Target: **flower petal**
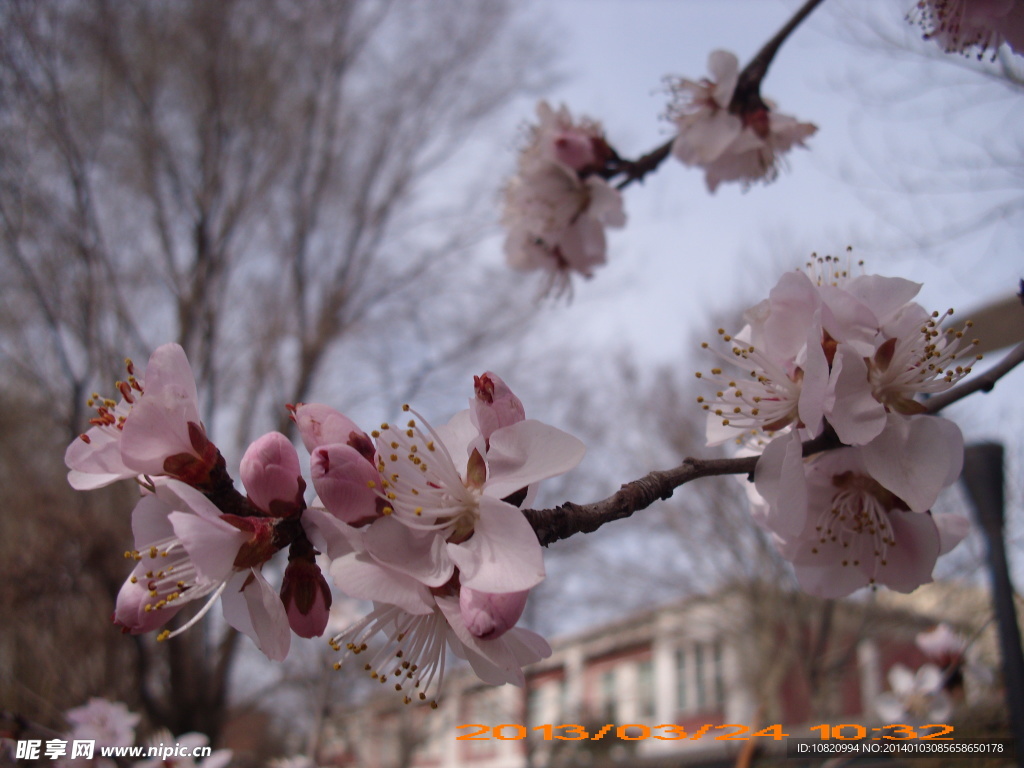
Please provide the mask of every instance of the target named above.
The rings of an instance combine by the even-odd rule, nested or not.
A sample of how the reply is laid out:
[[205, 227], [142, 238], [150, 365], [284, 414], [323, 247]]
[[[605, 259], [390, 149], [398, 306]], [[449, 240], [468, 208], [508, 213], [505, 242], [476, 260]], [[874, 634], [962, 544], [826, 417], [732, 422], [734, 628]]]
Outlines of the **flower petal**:
[[198, 398], [194, 377], [183, 348], [176, 344], [166, 344], [155, 350], [147, 365], [145, 375], [145, 392], [133, 406], [122, 431], [121, 447], [123, 460], [127, 466], [141, 473], [157, 475], [164, 473], [164, 462], [169, 456], [185, 453], [195, 453], [188, 424], [201, 424], [198, 408]]
[[204, 578], [213, 582], [225, 581], [234, 569], [234, 561], [240, 548], [249, 538], [248, 534], [221, 520], [210, 520], [187, 512], [174, 511], [168, 516], [174, 530], [195, 566], [197, 572]]
[[105, 486], [122, 479], [132, 477], [137, 473], [124, 465], [121, 455], [121, 433], [115, 427], [106, 429], [93, 428], [86, 432], [89, 442], [77, 437], [68, 447], [65, 454], [65, 465], [69, 467], [68, 482], [75, 490], [89, 490]]
[[963, 439], [959, 427], [946, 419], [927, 415], [907, 417], [890, 414], [885, 429], [873, 440], [861, 448], [865, 467], [878, 482], [905, 502], [912, 511], [921, 512], [929, 510], [943, 487], [950, 485], [959, 474], [963, 464]]
[[932, 572], [940, 551], [939, 532], [930, 514], [891, 510], [888, 514], [896, 543], [889, 548], [884, 559], [879, 562], [875, 577], [876, 581], [902, 593], [909, 593], [921, 585], [932, 581]]
[[543, 580], [545, 573], [541, 548], [533, 529], [521, 511], [509, 504], [485, 496], [480, 499], [480, 517], [470, 538], [459, 544], [447, 544], [448, 553], [460, 571], [461, 584], [483, 592], [496, 593], [518, 592], [529, 589]]
[[386, 516], [377, 520], [366, 529], [364, 537], [366, 552], [376, 560], [391, 569], [409, 576], [429, 587], [439, 587], [451, 579], [454, 569], [454, 565], [448, 554], [444, 539], [435, 533], [418, 531], [404, 525], [392, 517]]
[[497, 430], [491, 435], [489, 448], [487, 452], [488, 478], [483, 491], [488, 496], [499, 499], [541, 480], [562, 474], [578, 466], [585, 453], [585, 446], [580, 440], [563, 431], [535, 420], [526, 420]]
[[249, 636], [267, 657], [275, 661], [282, 661], [288, 654], [291, 633], [287, 614], [279, 596], [263, 576], [259, 569], [250, 569], [237, 573], [228, 583], [222, 597], [223, 615], [231, 626]]
[[434, 611], [434, 601], [427, 587], [411, 577], [381, 565], [365, 553], [353, 553], [337, 559], [330, 565], [330, 573], [337, 587], [346, 594], [355, 598], [390, 604], [416, 615], [427, 615]]
[[802, 445], [796, 432], [775, 438], [768, 444], [757, 463], [754, 474], [756, 491], [768, 502], [769, 507], [764, 524], [772, 531], [784, 537], [799, 535], [804, 529], [807, 518], [807, 487], [802, 454]]
[[311, 452], [310, 463], [312, 483], [324, 507], [340, 520], [352, 525], [374, 519], [377, 515], [377, 490], [380, 486], [380, 475], [374, 466], [355, 448], [339, 443], [320, 445]]
[[862, 356], [845, 344], [839, 344], [834, 357], [829, 386], [835, 396], [828, 414], [828, 420], [843, 443], [850, 445], [861, 445], [869, 442], [881, 433], [887, 422], [885, 408], [874, 396], [868, 383], [868, 369]]

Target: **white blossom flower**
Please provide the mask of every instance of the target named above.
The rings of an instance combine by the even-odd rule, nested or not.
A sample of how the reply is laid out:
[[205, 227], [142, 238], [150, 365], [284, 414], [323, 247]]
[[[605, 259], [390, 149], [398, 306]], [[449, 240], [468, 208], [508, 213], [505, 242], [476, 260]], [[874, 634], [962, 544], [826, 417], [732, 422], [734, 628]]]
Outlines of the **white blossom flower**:
[[143, 497], [133, 510], [132, 521], [136, 549], [125, 554], [138, 563], [119, 593], [113, 621], [132, 634], [146, 633], [164, 625], [188, 602], [207, 597], [206, 605], [182, 627], [161, 633], [160, 640], [176, 636], [196, 624], [220, 596], [226, 621], [250, 637], [269, 658], [279, 660], [286, 657], [290, 639], [288, 618], [280, 598], [263, 576], [259, 568], [278, 550], [273, 543], [270, 520], [223, 515], [201, 492], [169, 478], [158, 484], [153, 494]]
[[934, 516], [929, 512], [940, 491], [957, 480], [964, 460], [961, 433], [954, 423], [933, 416], [915, 416], [892, 424], [868, 445], [828, 451], [805, 460], [801, 456], [801, 445], [795, 434], [776, 438], [765, 449], [755, 471], [755, 486], [767, 504], [755, 511], [758, 522], [773, 533], [780, 553], [792, 563], [802, 590], [827, 598], [845, 596], [864, 586], [884, 585], [906, 593], [929, 581], [938, 556], [951, 550], [967, 534], [966, 519], [953, 515]]
[[349, 656], [364, 659], [363, 668], [372, 678], [402, 694], [405, 703], [423, 702], [435, 707], [448, 661], [448, 651], [468, 660], [474, 671], [484, 682], [495, 685], [509, 683], [524, 686], [523, 666], [549, 656], [551, 649], [544, 639], [531, 631], [509, 625], [482, 638], [467, 623], [460, 605], [460, 589], [457, 576], [440, 587], [428, 587], [416, 578], [382, 563], [364, 552], [354, 552], [334, 561], [331, 571], [337, 585], [351, 596], [374, 601], [374, 608], [368, 615], [331, 639], [331, 647], [344, 655], [334, 666], [338, 670]]
[[915, 398], [947, 390], [972, 370], [971, 364], [978, 359], [964, 335], [970, 321], [961, 330], [940, 325], [950, 314], [929, 313], [912, 301], [921, 285], [904, 279], [862, 274], [854, 275], [836, 259], [825, 257], [808, 262], [807, 271], [787, 272], [771, 290], [768, 298], [745, 312], [746, 326], [734, 336], [718, 330], [728, 350], [717, 352], [727, 365], [697, 375], [717, 385], [715, 398], [697, 398], [708, 415], [707, 439], [713, 444], [732, 438], [763, 444], [775, 432], [797, 428], [804, 440], [819, 435], [826, 420], [845, 445], [864, 445], [881, 433], [892, 419], [925, 412], [925, 406]]
[[927, 663], [914, 672], [899, 663], [891, 667], [888, 676], [890, 691], [884, 692], [875, 699], [874, 704], [877, 714], [883, 721], [891, 723], [924, 723], [945, 722], [953, 710], [952, 702], [942, 689], [943, 672], [933, 665]]
[[472, 425], [470, 411], [460, 412], [446, 427], [436, 430], [407, 406], [404, 410], [418, 416], [403, 425], [384, 424], [372, 434], [377, 444], [377, 459], [388, 520], [379, 520], [368, 527], [368, 549], [373, 554], [384, 549], [399, 533], [391, 523], [396, 520], [411, 531], [437, 534], [442, 543], [427, 538], [423, 540], [425, 578], [432, 582], [445, 579], [457, 565], [464, 586], [490, 593], [516, 592], [534, 587], [544, 576], [543, 559], [536, 535], [519, 508], [505, 499], [544, 479], [561, 474], [578, 465], [586, 448], [572, 435], [534, 420], [520, 421], [491, 432], [485, 453], [473, 446], [481, 433]]
[[165, 344], [153, 351], [146, 368], [145, 380], [135, 377], [133, 363], [126, 361], [128, 376], [126, 381], [116, 383], [122, 398], [119, 402], [93, 395], [88, 404], [98, 413], [90, 422], [94, 426], [69, 445], [65, 455], [65, 462], [69, 468], [68, 482], [78, 490], [92, 489], [142, 474], [153, 476], [170, 475], [195, 485], [205, 480], [220, 456], [207, 437], [199, 416], [196, 384], [184, 351], [178, 344]]
[[68, 710], [63, 714], [72, 727], [68, 737], [72, 739], [85, 739], [94, 740], [98, 746], [114, 747], [119, 746], [131, 746], [135, 739], [135, 728], [141, 719], [141, 715], [130, 712], [125, 704], [94, 696], [84, 705]]
[[764, 106], [748, 112], [733, 112], [731, 108], [739, 74], [738, 59], [733, 53], [717, 49], [709, 55], [708, 66], [712, 78], [695, 81], [683, 78], [670, 79], [668, 83], [674, 99], [668, 108], [668, 118], [676, 125], [677, 135], [672, 148], [673, 155], [685, 165], [704, 168], [706, 184], [712, 193], [722, 181], [739, 181], [747, 185], [759, 180], [772, 181], [777, 177], [781, 156], [795, 146], [805, 146], [803, 141], [816, 132], [816, 126], [776, 112], [770, 102], [764, 101]]

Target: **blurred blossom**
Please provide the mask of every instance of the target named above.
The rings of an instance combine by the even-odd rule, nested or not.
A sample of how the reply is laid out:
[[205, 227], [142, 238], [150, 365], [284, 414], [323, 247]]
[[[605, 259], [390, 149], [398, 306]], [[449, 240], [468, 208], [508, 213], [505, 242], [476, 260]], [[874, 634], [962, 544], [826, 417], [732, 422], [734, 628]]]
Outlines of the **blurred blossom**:
[[890, 670], [888, 676], [891, 690], [883, 693], [876, 698], [874, 704], [877, 713], [882, 722], [919, 724], [926, 723], [944, 723], [953, 712], [952, 702], [942, 690], [943, 674], [936, 666], [929, 664], [924, 665], [915, 672], [900, 664], [895, 664]]
[[668, 85], [673, 98], [667, 110], [668, 119], [676, 125], [677, 135], [672, 147], [673, 155], [685, 165], [703, 168], [708, 189], [713, 193], [721, 182], [740, 181], [746, 186], [760, 180], [771, 182], [777, 177], [781, 156], [795, 146], [805, 146], [803, 142], [817, 131], [816, 126], [776, 112], [771, 101], [760, 101], [760, 106], [744, 111], [736, 110], [733, 100], [739, 76], [738, 58], [730, 52], [718, 49], [709, 55], [708, 66], [711, 77], [695, 81], [684, 78], [668, 78]]
[[932, 659], [945, 667], [957, 661], [962, 657], [967, 645], [965, 638], [946, 623], [941, 623], [931, 630], [917, 634], [916, 643], [921, 650]]
[[587, 120], [574, 121], [564, 106], [555, 112], [546, 102], [539, 102], [537, 109], [539, 123], [531, 128], [531, 143], [520, 153], [517, 174], [506, 186], [502, 222], [506, 229], [505, 253], [510, 266], [523, 271], [542, 270], [549, 274], [545, 292], [566, 293], [569, 289], [572, 272], [590, 278], [594, 269], [606, 262], [605, 228], [626, 225], [621, 194], [598, 175], [613, 152], [605, 141], [599, 123]]
[[95, 740], [97, 746], [131, 746], [135, 739], [135, 729], [142, 716], [130, 712], [124, 703], [118, 702], [111, 702], [103, 698], [93, 697], [84, 705], [65, 711], [65, 718], [71, 726], [69, 739], [86, 739]]
[[994, 59], [998, 47], [1005, 42], [1016, 54], [1024, 53], [1024, 2], [1020, 0], [919, 0], [907, 16], [909, 20], [919, 25], [924, 33], [924, 38], [935, 40], [945, 52], [975, 55], [980, 59], [990, 50]]

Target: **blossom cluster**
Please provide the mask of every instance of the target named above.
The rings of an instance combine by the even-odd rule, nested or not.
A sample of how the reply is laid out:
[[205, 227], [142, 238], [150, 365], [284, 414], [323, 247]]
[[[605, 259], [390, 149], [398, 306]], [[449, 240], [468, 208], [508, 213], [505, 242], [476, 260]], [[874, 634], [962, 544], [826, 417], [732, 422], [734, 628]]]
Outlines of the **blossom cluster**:
[[735, 98], [740, 75], [739, 62], [734, 53], [717, 49], [709, 55], [708, 66], [711, 77], [695, 81], [684, 78], [669, 78], [668, 84], [673, 97], [666, 116], [675, 124], [677, 135], [672, 144], [672, 153], [683, 165], [704, 168], [707, 188], [713, 193], [721, 182], [738, 181], [747, 186], [758, 180], [772, 181], [777, 177], [781, 155], [796, 146], [805, 146], [803, 142], [817, 131], [816, 126], [777, 112], [771, 102], [756, 97], [751, 104], [739, 103]]
[[[713, 398], [698, 398], [708, 415], [707, 432], [711, 445], [733, 439], [761, 455], [755, 474], [755, 518], [773, 535], [779, 551], [793, 564], [801, 588], [818, 596], [839, 597], [867, 585], [882, 584], [906, 593], [929, 581], [937, 558], [957, 544], [967, 532], [967, 520], [955, 515], [933, 516], [930, 511], [941, 490], [957, 480], [963, 463], [963, 438], [957, 425], [929, 413], [917, 396], [944, 391], [970, 372], [974, 356], [962, 330], [940, 324], [947, 316], [927, 312], [913, 300], [921, 285], [904, 279], [852, 273], [839, 260], [826, 256], [782, 277], [765, 300], [745, 312], [746, 326], [736, 334], [718, 331], [727, 349], [719, 352], [727, 365], [697, 376], [710, 379], [717, 387]], [[828, 431], [842, 447], [805, 458], [802, 443]]]
[[[114, 620], [124, 631], [139, 634], [163, 628], [187, 603], [204, 597], [206, 604], [180, 627], [160, 632], [160, 640], [175, 636], [197, 622], [220, 596], [226, 622], [251, 637], [269, 659], [286, 657], [292, 632], [306, 638], [324, 634], [333, 597], [323, 572], [326, 568], [340, 592], [375, 605], [366, 617], [329, 641], [343, 657], [368, 654], [364, 667], [376, 680], [389, 681], [410, 700], [431, 701], [442, 680], [448, 649], [467, 661], [485, 682], [523, 684], [522, 666], [547, 656], [551, 650], [540, 636], [517, 626], [530, 590], [545, 577], [540, 543], [519, 507], [533, 499], [539, 482], [575, 467], [585, 449], [575, 437], [526, 417], [522, 403], [499, 377], [489, 372], [475, 378], [470, 407], [435, 429], [406, 405], [407, 420], [366, 433], [348, 418], [325, 404], [288, 406], [309, 458], [309, 475], [317, 497], [307, 505], [300, 456], [286, 435], [274, 431], [259, 438], [245, 451], [239, 470], [246, 495], [235, 490], [224, 461], [199, 420], [196, 387], [183, 348], [170, 343], [155, 350], [141, 379], [129, 362], [129, 380], [118, 383], [120, 402], [93, 397], [94, 425], [66, 450], [69, 480], [76, 489], [94, 488], [122, 479], [137, 478], [144, 491], [131, 516], [136, 547], [125, 554], [137, 564], [119, 593]], [[266, 578], [263, 568], [284, 548], [289, 556], [279, 591]], [[370, 652], [380, 633], [386, 640]]]
[[539, 123], [530, 128], [530, 140], [519, 156], [517, 173], [507, 184], [502, 222], [506, 229], [505, 253], [510, 266], [519, 270], [544, 270], [549, 274], [547, 290], [560, 294], [569, 290], [572, 272], [590, 278], [594, 268], [606, 262], [605, 227], [624, 227], [625, 219], [621, 194], [599, 175], [616, 154], [606, 141], [600, 124], [586, 119], [575, 121], [564, 106], [556, 111], [545, 102], [540, 102], [536, 110]]

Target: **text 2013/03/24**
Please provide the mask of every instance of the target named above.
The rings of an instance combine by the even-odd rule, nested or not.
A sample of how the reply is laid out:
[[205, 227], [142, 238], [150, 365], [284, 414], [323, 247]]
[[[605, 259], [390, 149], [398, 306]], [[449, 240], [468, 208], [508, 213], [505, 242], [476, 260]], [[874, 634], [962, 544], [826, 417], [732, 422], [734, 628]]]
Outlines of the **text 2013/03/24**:
[[[768, 738], [779, 740], [792, 736], [807, 738], [805, 734], [784, 733], [782, 724], [774, 724], [755, 731], [743, 724], [704, 724], [691, 732], [676, 724], [660, 724], [652, 726], [636, 723], [619, 725], [605, 724], [595, 731], [574, 723], [536, 725], [530, 728], [521, 724], [509, 723], [492, 726], [477, 723], [457, 725], [455, 729], [467, 731], [455, 737], [460, 741], [480, 741], [494, 739], [510, 741], [525, 739], [531, 731], [541, 734], [544, 740], [563, 740], [568, 741], [599, 740], [607, 736], [629, 741], [652, 739], [671, 741], [708, 739], [718, 741], [744, 741], [754, 738]], [[823, 724], [807, 729], [823, 740], [855, 741], [860, 740], [927, 740], [952, 741], [954, 726], [946, 724], [929, 724], [918, 726], [903, 724], [889, 724], [881, 726], [866, 726], [854, 723], [839, 724]]]

